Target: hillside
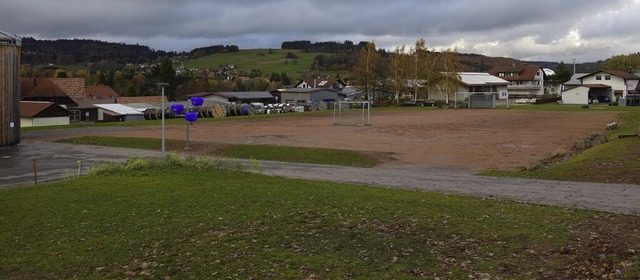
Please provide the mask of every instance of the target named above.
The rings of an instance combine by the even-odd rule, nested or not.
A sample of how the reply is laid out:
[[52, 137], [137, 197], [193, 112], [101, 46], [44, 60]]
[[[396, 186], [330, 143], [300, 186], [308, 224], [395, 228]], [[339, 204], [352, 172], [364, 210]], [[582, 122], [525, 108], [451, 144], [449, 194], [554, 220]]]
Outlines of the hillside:
[[313, 52], [307, 52], [300, 50], [266, 49], [249, 49], [231, 53], [221, 53], [205, 56], [195, 59], [184, 59], [184, 67], [192, 69], [196, 68], [201, 70], [208, 69], [212, 70], [219, 69], [232, 65], [238, 75], [244, 73], [248, 76], [252, 71], [259, 70], [261, 76], [268, 76], [272, 73], [285, 73], [291, 77], [301, 77], [321, 75], [335, 76], [340, 73], [341, 77], [350, 72], [345, 70], [336, 70], [332, 71], [324, 70], [316, 70], [314, 63], [316, 57], [320, 55], [334, 55], [332, 54]]
[[[192, 59], [186, 59], [182, 61], [185, 68], [204, 70], [205, 69], [214, 70], [233, 65], [237, 74], [243, 73], [247, 76], [254, 71], [259, 70], [262, 76], [268, 76], [272, 73], [285, 73], [290, 77], [300, 78], [318, 76], [329, 76], [334, 77], [339, 74], [343, 78], [350, 76], [350, 70], [357, 59], [358, 52], [336, 54], [332, 53], [310, 52], [299, 50], [269, 49], [248, 49], [232, 53], [219, 53]], [[459, 54], [459, 58], [462, 65], [461, 71], [476, 72], [488, 72], [492, 67], [510, 65], [523, 65], [528, 63], [516, 59], [500, 57], [491, 57], [475, 54]], [[327, 65], [316, 67], [315, 63], [318, 56], [326, 57], [341, 56], [340, 61], [347, 60], [346, 65], [337, 66]], [[286, 58], [293, 53], [296, 58]], [[328, 70], [335, 67], [341, 70]], [[553, 62], [554, 69], [557, 63]]]
[[[23, 39], [21, 62], [26, 65], [39, 65], [54, 64], [59, 66], [86, 65], [107, 62], [119, 69], [127, 63], [134, 63], [153, 62], [162, 57], [168, 57], [177, 59], [176, 67], [207, 69], [215, 71], [231, 65], [235, 66], [234, 73], [243, 76], [251, 76], [250, 73], [265, 77], [269, 77], [273, 72], [279, 74], [286, 73], [289, 77], [301, 78], [313, 76], [332, 76], [349, 77], [349, 71], [357, 61], [357, 45], [349, 44], [350, 49], [338, 49], [330, 53], [321, 51], [331, 49], [321, 43], [312, 44], [320, 47], [303, 49], [255, 49], [239, 50], [235, 45], [219, 46], [213, 46], [197, 48], [189, 52], [178, 53], [152, 49], [146, 46], [78, 39], [66, 40], [39, 40], [27, 37]], [[547, 62], [541, 61], [527, 62], [505, 57], [489, 57], [477, 54], [458, 54], [462, 67], [461, 71], [469, 71], [486, 72], [494, 66], [533, 64], [554, 70], [558, 62]], [[591, 72], [599, 69], [602, 62], [576, 64], [576, 72]], [[340, 47], [341, 43], [332, 43], [332, 48]], [[383, 51], [383, 57], [388, 56], [389, 52]]]

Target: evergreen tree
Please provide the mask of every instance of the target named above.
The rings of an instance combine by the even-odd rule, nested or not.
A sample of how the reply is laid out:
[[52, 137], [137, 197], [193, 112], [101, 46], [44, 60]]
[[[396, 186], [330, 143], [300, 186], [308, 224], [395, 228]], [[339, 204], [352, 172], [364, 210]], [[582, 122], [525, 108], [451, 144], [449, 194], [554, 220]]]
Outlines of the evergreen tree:
[[175, 90], [177, 86], [177, 79], [176, 74], [171, 61], [172, 60], [167, 57], [161, 58], [159, 64], [152, 68], [151, 77], [145, 85], [145, 89], [142, 95], [157, 95], [161, 90], [157, 87], [157, 83], [168, 83], [169, 85], [165, 87], [165, 95], [168, 100], [175, 100]]
[[553, 80], [557, 81], [561, 83], [564, 83], [570, 80], [572, 75], [571, 76], [571, 72], [569, 69], [563, 61], [561, 61], [557, 66], [556, 68], [555, 75], [553, 75]]

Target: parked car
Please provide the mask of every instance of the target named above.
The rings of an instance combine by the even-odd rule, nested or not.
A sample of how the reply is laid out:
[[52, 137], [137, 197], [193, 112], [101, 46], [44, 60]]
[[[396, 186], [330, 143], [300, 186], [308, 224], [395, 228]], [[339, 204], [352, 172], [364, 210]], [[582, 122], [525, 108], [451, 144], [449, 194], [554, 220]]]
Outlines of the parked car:
[[433, 107], [437, 106], [435, 100], [425, 100], [420, 103], [422, 107], [426, 106], [430, 106]]

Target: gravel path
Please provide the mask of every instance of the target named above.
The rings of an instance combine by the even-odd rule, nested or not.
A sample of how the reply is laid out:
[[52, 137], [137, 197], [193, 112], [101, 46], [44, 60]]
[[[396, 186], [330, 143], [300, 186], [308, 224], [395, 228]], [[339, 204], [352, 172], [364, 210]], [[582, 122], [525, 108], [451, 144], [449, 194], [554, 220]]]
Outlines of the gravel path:
[[[629, 214], [640, 214], [640, 186], [633, 185], [573, 182], [487, 177], [472, 175], [472, 170], [441, 168], [425, 165], [386, 165], [373, 168], [361, 168], [262, 161], [263, 171], [265, 175], [370, 185], [385, 187], [422, 190], [426, 191], [511, 200], [538, 204], [590, 209]], [[78, 168], [78, 161], [82, 161], [84, 167], [97, 162], [112, 161], [121, 162], [131, 157], [160, 157], [160, 152], [130, 149], [76, 145], [26, 140], [17, 147], [0, 149], [0, 188], [30, 185], [34, 184], [33, 161], [37, 158], [39, 182], [60, 180], [66, 176], [72, 176]], [[52, 132], [24, 133], [33, 139], [60, 137], [65, 133], [74, 133], [62, 130]]]

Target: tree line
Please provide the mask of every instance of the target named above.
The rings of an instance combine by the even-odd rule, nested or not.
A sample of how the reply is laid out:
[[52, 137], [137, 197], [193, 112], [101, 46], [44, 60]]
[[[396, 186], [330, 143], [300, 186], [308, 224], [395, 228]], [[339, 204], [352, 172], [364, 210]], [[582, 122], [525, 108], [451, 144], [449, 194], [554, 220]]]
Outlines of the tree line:
[[369, 42], [366, 47], [360, 50], [358, 60], [352, 71], [355, 80], [364, 93], [364, 98], [368, 100], [378, 100], [399, 103], [404, 96], [412, 100], [425, 99], [436, 93], [444, 96], [448, 102], [458, 89], [460, 79], [458, 74], [463, 68], [460, 62], [457, 51], [453, 49], [440, 50], [428, 49], [424, 38], [420, 38], [413, 46], [398, 46], [391, 52], [377, 50], [374, 42]]
[[240, 47], [233, 45], [216, 45], [194, 49], [189, 52], [178, 53], [152, 49], [147, 46], [106, 42], [97, 40], [77, 39], [39, 40], [30, 37], [26, 37], [22, 39], [21, 54], [21, 60], [22, 64], [52, 64], [61, 65], [90, 64], [103, 63], [107, 62], [123, 66], [128, 63], [133, 63], [137, 64], [155, 62], [158, 58], [165, 57], [187, 56], [198, 57], [217, 53], [238, 52]]
[[346, 40], [343, 43], [334, 41], [319, 42], [311, 43], [311, 41], [305, 40], [299, 40], [297, 41], [286, 41], [281, 44], [281, 49], [286, 49], [301, 50], [309, 52], [339, 53], [342, 52], [352, 52], [357, 51], [367, 46], [368, 42], [363, 41], [356, 45], [352, 41]]
[[118, 61], [123, 65], [128, 62], [133, 63], [144, 63], [154, 61], [160, 57], [177, 55], [175, 52], [167, 52], [159, 50], [154, 50], [146, 46], [125, 44], [123, 43], [112, 43], [95, 40], [77, 39], [43, 40], [39, 40], [29, 37], [22, 38], [21, 55], [21, 60], [22, 64], [48, 64], [67, 65], [97, 63], [103, 61]]

